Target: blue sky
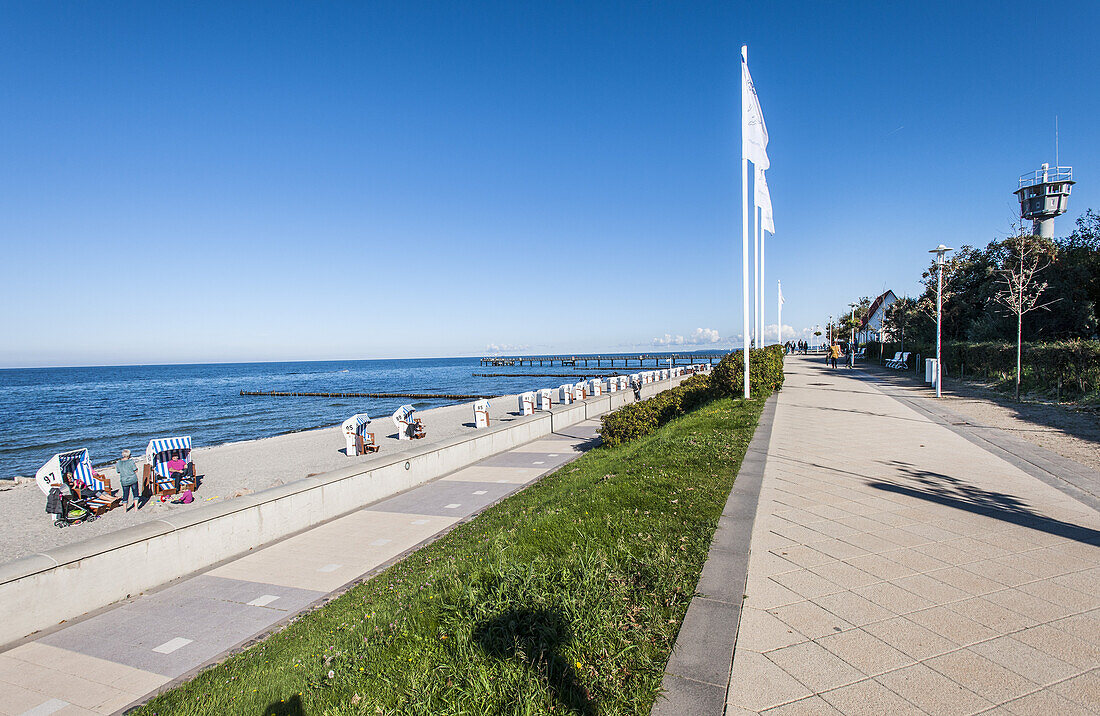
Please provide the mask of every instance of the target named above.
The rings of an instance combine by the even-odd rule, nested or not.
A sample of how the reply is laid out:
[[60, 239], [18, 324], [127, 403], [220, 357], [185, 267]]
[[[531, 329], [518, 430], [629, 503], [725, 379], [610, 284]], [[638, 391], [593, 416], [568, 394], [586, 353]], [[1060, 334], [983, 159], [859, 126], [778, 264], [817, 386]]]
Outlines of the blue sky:
[[0, 295], [0, 366], [476, 355], [489, 351], [566, 352], [648, 349], [666, 335], [722, 348], [741, 331], [738, 48], [745, 43], [771, 136], [769, 178], [778, 232], [767, 244], [767, 323], [775, 323], [775, 278], [784, 282], [784, 324], [801, 331], [882, 288], [913, 294], [930, 246], [982, 243], [1007, 232], [1015, 214], [1015, 178], [1054, 158], [1054, 116], [1060, 116], [1062, 164], [1073, 164], [1079, 183], [1056, 233], [1068, 233], [1077, 214], [1100, 205], [1100, 56], [1094, 46], [1100, 3], [1071, 1], [1043, 14], [1031, 3], [193, 3], [4, 3], [0, 9]]

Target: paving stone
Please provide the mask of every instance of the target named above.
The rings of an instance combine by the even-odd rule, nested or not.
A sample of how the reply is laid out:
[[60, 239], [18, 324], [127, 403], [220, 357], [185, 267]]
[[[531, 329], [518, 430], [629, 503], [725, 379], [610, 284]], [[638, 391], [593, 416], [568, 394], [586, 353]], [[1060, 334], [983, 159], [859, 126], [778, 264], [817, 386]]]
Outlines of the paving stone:
[[1041, 690], [1017, 700], [1004, 704], [1004, 708], [1008, 713], [1020, 716], [1096, 716], [1096, 711], [1091, 708], [1081, 706], [1051, 690]]
[[818, 696], [814, 696], [767, 710], [760, 716], [842, 716], [840, 712]]
[[765, 656], [801, 683], [818, 692], [839, 687], [865, 678], [864, 674], [815, 642], [804, 642], [769, 652]]
[[762, 654], [744, 649], [738, 649], [735, 655], [731, 671], [727, 702], [731, 706], [757, 712], [814, 695], [812, 691], [788, 674]]
[[940, 716], [948, 716], [969, 714], [996, 705], [923, 664], [916, 664], [875, 678], [878, 682], [928, 713]]
[[685, 714], [697, 714], [701, 716], [723, 716], [726, 695], [724, 687], [690, 680], [666, 673], [662, 680], [662, 695], [658, 697], [651, 712], [651, 716], [681, 716]]
[[810, 638], [814, 639], [850, 628], [854, 625], [812, 601], [802, 601], [769, 610], [773, 615], [796, 631]]
[[868, 632], [898, 650], [919, 661], [955, 649], [956, 645], [951, 641], [901, 616], [874, 623], [862, 627]]
[[1061, 682], [1050, 687], [1050, 690], [1065, 698], [1070, 700], [1079, 705], [1095, 709], [1100, 705], [1100, 669], [1095, 669]]
[[1077, 675], [1080, 671], [1075, 667], [1053, 656], [1009, 636], [1003, 636], [998, 638], [973, 645], [969, 648], [990, 660], [1040, 685], [1047, 685]]
[[817, 640], [818, 644], [853, 666], [866, 676], [873, 676], [911, 664], [914, 660], [866, 631], [858, 628], [848, 630], [823, 637]]
[[926, 716], [924, 712], [877, 681], [867, 680], [822, 693], [822, 698], [847, 716], [883, 716], [887, 714], [891, 716]]
[[1012, 634], [1013, 638], [1042, 652], [1081, 669], [1086, 669], [1100, 667], [1100, 648], [1094, 643], [1080, 639], [1073, 635], [1049, 625], [1039, 625]]
[[970, 649], [962, 649], [927, 660], [923, 663], [960, 685], [994, 703], [1001, 703], [1027, 694], [1038, 688], [1037, 684], [983, 657]]
[[922, 610], [905, 615], [906, 619], [920, 625], [960, 646], [965, 646], [999, 636], [1001, 633], [944, 606], [937, 606], [928, 609]]

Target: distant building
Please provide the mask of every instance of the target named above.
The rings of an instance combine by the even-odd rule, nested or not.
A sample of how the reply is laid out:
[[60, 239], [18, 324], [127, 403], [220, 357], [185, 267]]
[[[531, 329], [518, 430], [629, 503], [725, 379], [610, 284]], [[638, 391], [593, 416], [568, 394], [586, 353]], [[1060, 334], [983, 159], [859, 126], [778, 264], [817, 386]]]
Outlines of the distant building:
[[[859, 330], [861, 343], [878, 342], [881, 338], [883, 322], [887, 309], [898, 299], [892, 290], [888, 290], [874, 299]], [[891, 331], [887, 320], [887, 334]]]

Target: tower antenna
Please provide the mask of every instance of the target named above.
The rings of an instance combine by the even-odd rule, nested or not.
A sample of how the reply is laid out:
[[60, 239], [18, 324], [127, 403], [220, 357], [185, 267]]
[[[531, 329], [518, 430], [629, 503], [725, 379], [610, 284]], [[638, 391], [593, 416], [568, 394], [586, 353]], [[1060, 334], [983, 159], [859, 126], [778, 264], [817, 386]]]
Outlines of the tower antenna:
[[1059, 146], [1058, 117], [1056, 114], [1055, 121], [1055, 125], [1056, 133], [1055, 131], [1056, 149], [1056, 167], [1060, 166], [1059, 165]]

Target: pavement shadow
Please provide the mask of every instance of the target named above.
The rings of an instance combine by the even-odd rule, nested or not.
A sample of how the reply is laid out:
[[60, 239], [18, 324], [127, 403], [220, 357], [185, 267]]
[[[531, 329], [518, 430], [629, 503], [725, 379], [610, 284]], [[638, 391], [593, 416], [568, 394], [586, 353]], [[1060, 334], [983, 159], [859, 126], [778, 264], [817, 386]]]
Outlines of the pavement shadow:
[[263, 716], [305, 716], [305, 713], [300, 696], [296, 695], [287, 700], [270, 704], [263, 713]]
[[917, 498], [1022, 526], [1090, 545], [1100, 546], [1100, 531], [1044, 516], [1034, 511], [1024, 502], [1015, 496], [977, 487], [954, 477], [936, 472], [920, 469], [908, 463], [894, 462], [895, 467], [916, 484], [909, 485], [881, 480], [873, 480], [866, 483], [873, 488]]
[[503, 660], [519, 660], [533, 670], [546, 685], [555, 699], [565, 707], [584, 716], [594, 716], [596, 712], [595, 704], [570, 663], [560, 652], [560, 648], [572, 642], [572, 634], [567, 623], [557, 612], [540, 609], [511, 609], [475, 625], [472, 639], [490, 656]]
[[[1034, 429], [1012, 426], [987, 426], [970, 420], [964, 415], [958, 416], [971, 427], [1000, 430], [1007, 433], [1044, 432], [1044, 428], [1058, 430], [1075, 438], [1096, 444], [1100, 443], [1100, 429], [1098, 429], [1095, 410], [1091, 411], [1067, 405], [1059, 405], [1037, 402], [1015, 402], [1011, 396], [1001, 394], [980, 384], [949, 377], [945, 375], [942, 390], [944, 397], [948, 399], [944, 407], [950, 409], [952, 400], [970, 400], [987, 401], [1007, 410], [1019, 420], [1042, 427]], [[871, 365], [869, 372], [880, 381], [901, 388], [917, 388], [931, 390], [923, 380], [923, 374], [906, 371], [893, 371], [877, 365]]]

